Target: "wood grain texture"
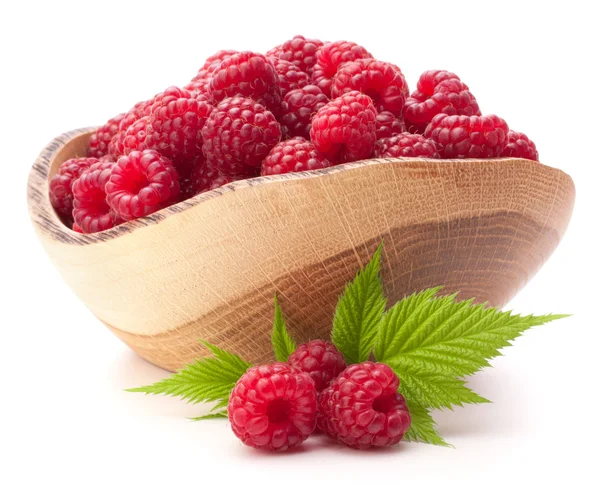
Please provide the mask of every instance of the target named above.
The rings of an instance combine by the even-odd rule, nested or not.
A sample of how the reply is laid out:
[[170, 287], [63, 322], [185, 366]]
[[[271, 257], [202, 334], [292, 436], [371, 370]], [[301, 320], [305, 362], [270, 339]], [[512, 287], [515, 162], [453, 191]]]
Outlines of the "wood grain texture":
[[386, 159], [364, 161], [311, 172], [239, 181], [102, 233], [87, 235], [76, 234], [60, 223], [48, 200], [48, 180], [65, 159], [85, 154], [90, 128], [63, 134], [46, 147], [32, 168], [28, 186], [29, 213], [40, 240], [65, 281], [92, 311], [114, 333], [145, 359], [171, 371], [206, 353], [197, 339], [206, 339], [257, 363], [273, 359], [269, 338], [273, 317], [272, 298], [276, 291], [297, 341], [328, 337], [335, 304], [343, 288], [384, 239], [383, 276], [386, 294], [391, 303], [414, 291], [442, 284], [449, 291], [502, 307], [526, 284], [553, 252], [568, 226], [576, 193], [571, 178], [562, 171], [523, 159], [466, 160]]

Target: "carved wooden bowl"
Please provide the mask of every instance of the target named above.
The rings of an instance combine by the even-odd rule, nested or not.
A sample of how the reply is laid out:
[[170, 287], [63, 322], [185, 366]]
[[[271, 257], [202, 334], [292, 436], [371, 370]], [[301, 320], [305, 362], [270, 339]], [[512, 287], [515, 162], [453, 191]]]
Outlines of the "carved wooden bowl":
[[328, 336], [337, 299], [347, 283], [384, 240], [382, 277], [390, 304], [414, 291], [435, 286], [502, 307], [526, 284], [553, 252], [567, 228], [576, 194], [571, 178], [562, 171], [525, 159], [461, 160], [401, 159], [373, 159], [316, 171], [240, 181], [200, 195], [146, 217], [97, 234], [85, 235], [73, 232], [61, 223], [48, 200], [48, 181], [64, 160], [85, 154], [90, 128], [67, 133], [50, 142], [33, 165], [28, 184], [28, 204], [31, 218], [43, 246], [66, 282], [86, 305], [113, 332], [144, 359], [173, 371], [207, 352], [197, 340], [204, 339], [232, 351], [255, 363], [273, 359], [270, 343], [274, 292], [278, 295], [293, 335], [300, 341]]

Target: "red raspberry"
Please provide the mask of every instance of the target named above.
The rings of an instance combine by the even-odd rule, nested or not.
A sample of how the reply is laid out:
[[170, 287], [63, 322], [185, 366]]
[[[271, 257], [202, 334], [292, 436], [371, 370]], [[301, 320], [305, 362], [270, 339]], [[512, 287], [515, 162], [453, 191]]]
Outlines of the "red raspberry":
[[184, 170], [180, 172], [180, 200], [188, 199], [198, 194], [207, 188], [209, 183], [220, 174], [215, 166], [208, 167], [205, 159], [203, 155], [199, 155], [185, 164]]
[[539, 155], [535, 145], [525, 134], [511, 130], [508, 132], [507, 143], [500, 156], [506, 157], [523, 158], [535, 161], [539, 161]]
[[364, 48], [352, 42], [344, 41], [337, 41], [323, 45], [317, 53], [317, 60], [312, 75], [313, 81], [328, 97], [331, 96], [331, 91], [332, 81], [337, 72], [339, 66], [343, 63], [365, 58], [372, 58], [372, 55]]
[[278, 144], [272, 149], [263, 162], [261, 172], [263, 176], [320, 169], [331, 166], [331, 164], [324, 155], [315, 148], [314, 144], [301, 137], [296, 137]]
[[225, 176], [226, 175], [219, 175], [211, 182], [208, 188], [208, 190], [213, 190], [230, 183], [237, 179]]
[[305, 344], [299, 346], [288, 358], [288, 364], [309, 374], [314, 382], [316, 391], [320, 392], [330, 385], [331, 383], [347, 366], [343, 356], [339, 350], [331, 343], [320, 340], [313, 340]]
[[85, 171], [81, 175], [73, 184], [72, 188], [73, 194], [73, 215], [74, 221], [83, 233], [95, 233], [109, 229], [120, 223], [121, 219], [110, 208], [106, 200], [106, 196], [105, 187], [110, 177], [114, 163], [105, 161], [100, 161], [97, 163], [93, 164]]
[[273, 64], [278, 75], [279, 85], [282, 95], [286, 95], [289, 91], [301, 88], [310, 84], [310, 76], [306, 73], [302, 71], [292, 63], [281, 59], [274, 58], [270, 58], [270, 60]]
[[398, 443], [410, 427], [411, 419], [404, 397], [398, 393], [399, 379], [390, 367], [382, 363], [365, 362], [347, 367], [320, 396], [319, 405], [318, 425], [327, 435], [351, 447], [361, 449], [390, 446]]
[[347, 162], [369, 158], [372, 154], [375, 142], [376, 117], [377, 113], [371, 99], [367, 96], [357, 91], [351, 91], [328, 103], [319, 110], [313, 119], [310, 134], [311, 139], [317, 149], [325, 154], [334, 164]]
[[274, 66], [265, 56], [252, 52], [239, 52], [224, 60], [214, 72], [209, 85], [209, 93], [215, 102], [220, 102], [225, 98], [239, 95], [252, 98], [276, 113], [281, 105], [281, 93], [279, 87], [279, 78]]
[[328, 103], [329, 99], [322, 92], [317, 86], [309, 85], [299, 89], [293, 90], [285, 95], [283, 110], [280, 121], [287, 130], [287, 134], [291, 137], [297, 136], [309, 139], [312, 119], [318, 110]]
[[192, 158], [202, 153], [202, 129], [213, 108], [207, 101], [205, 97], [200, 95], [194, 96], [187, 90], [174, 87], [170, 87], [163, 93], [157, 96], [152, 106], [147, 129], [146, 142], [147, 148], [153, 149], [176, 163]]
[[315, 386], [309, 375], [283, 363], [277, 363], [251, 368], [241, 377], [231, 392], [228, 405], [228, 415], [233, 432], [246, 445], [257, 448], [275, 451], [282, 451], [301, 444], [315, 430], [317, 405]]
[[209, 90], [208, 88], [212, 75], [208, 73], [205, 77], [194, 79], [182, 87], [191, 92], [194, 97], [199, 94], [205, 96], [210, 100]]
[[123, 148], [121, 155], [125, 154], [126, 155], [133, 151], [141, 151], [147, 148], [145, 143], [147, 134], [147, 129], [150, 117], [145, 115], [128, 127], [124, 134], [122, 146]]
[[380, 158], [417, 157], [439, 158], [435, 142], [419, 134], [402, 133], [396, 136], [381, 139], [376, 142], [375, 149], [375, 157]]
[[133, 108], [129, 110], [119, 124], [119, 131], [114, 135], [109, 144], [108, 150], [110, 155], [116, 159], [117, 158], [124, 154], [123, 143], [127, 129], [142, 117], [149, 115], [152, 104], [154, 100], [152, 97], [152, 99], [136, 103]]
[[406, 126], [403, 119], [397, 117], [390, 112], [385, 111], [378, 113], [376, 120], [376, 135], [377, 139], [380, 139], [397, 135], [406, 131]]
[[396, 66], [370, 58], [364, 58], [341, 64], [333, 78], [331, 89], [331, 93], [334, 98], [353, 90], [357, 90], [371, 97], [377, 110], [392, 112], [395, 116], [400, 116], [405, 102], [407, 90], [407, 83], [402, 73]]
[[100, 127], [90, 136], [88, 156], [92, 157], [99, 158], [109, 153], [109, 144], [114, 135], [118, 132], [120, 123], [126, 114], [122, 113], [110, 119], [107, 123]]
[[83, 233], [82, 229], [81, 228], [77, 223], [74, 223], [72, 227], [72, 230], [78, 233]]
[[313, 68], [317, 60], [317, 55], [318, 51], [323, 45], [322, 41], [315, 39], [307, 39], [302, 36], [299, 35], [270, 50], [267, 55], [291, 62], [301, 70], [312, 76]]
[[127, 155], [119, 158], [113, 168], [106, 186], [107, 201], [111, 208], [123, 219], [130, 220], [148, 215], [169, 205], [176, 199], [179, 193], [178, 175], [171, 161], [154, 150], [145, 150], [143, 151], [133, 151]]
[[505, 121], [495, 115], [479, 116], [451, 115], [441, 114], [435, 116], [425, 131], [425, 136], [436, 142], [441, 158], [490, 158], [500, 156], [506, 145], [509, 130]]
[[202, 67], [200, 68], [199, 73], [206, 71], [212, 74], [218, 67], [222, 62], [228, 59], [233, 55], [239, 52], [235, 50], [219, 50], [214, 54], [208, 57]]
[[213, 110], [202, 131], [202, 136], [204, 141], [203, 152], [209, 163], [217, 167], [224, 176], [245, 178], [257, 175], [262, 161], [270, 151], [281, 139], [281, 128], [274, 115], [254, 100], [238, 96], [225, 99]]
[[72, 220], [73, 199], [72, 186], [73, 182], [80, 177], [83, 172], [87, 170], [90, 166], [100, 161], [94, 157], [87, 158], [73, 158], [66, 161], [60, 165], [56, 174], [51, 180], [49, 184], [49, 192], [50, 200], [52, 205], [59, 215], [68, 220]]
[[481, 115], [476, 99], [469, 90], [468, 86], [462, 82], [455, 74], [445, 71], [428, 71], [422, 74], [417, 84], [417, 90], [407, 99], [403, 110], [403, 114], [409, 131], [422, 134], [435, 115], [442, 113], [449, 115]]

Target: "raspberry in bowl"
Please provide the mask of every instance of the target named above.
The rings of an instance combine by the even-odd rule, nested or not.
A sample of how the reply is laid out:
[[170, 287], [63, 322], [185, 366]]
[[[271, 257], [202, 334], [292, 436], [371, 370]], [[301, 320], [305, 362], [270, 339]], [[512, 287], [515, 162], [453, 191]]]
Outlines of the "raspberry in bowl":
[[[422, 77], [416, 91], [409, 95], [401, 70], [356, 44], [295, 37], [266, 54], [227, 51], [202, 68], [201, 84], [170, 88], [139, 104], [100, 127], [75, 130], [59, 136], [43, 149], [32, 168], [27, 188], [30, 217], [40, 241], [63, 278], [98, 319], [142, 357], [166, 369], [175, 370], [206, 353], [199, 339], [214, 342], [256, 364], [271, 360], [272, 297], [276, 292], [296, 333], [326, 340], [337, 298], [345, 285], [384, 240], [383, 284], [391, 303], [410, 293], [439, 285], [462, 296], [501, 307], [513, 297], [549, 258], [567, 228], [574, 201], [574, 185], [568, 174], [537, 162], [538, 150], [527, 135], [513, 130], [499, 116], [482, 115], [470, 89], [452, 72], [432, 70]], [[394, 85], [388, 92], [379, 81]]]

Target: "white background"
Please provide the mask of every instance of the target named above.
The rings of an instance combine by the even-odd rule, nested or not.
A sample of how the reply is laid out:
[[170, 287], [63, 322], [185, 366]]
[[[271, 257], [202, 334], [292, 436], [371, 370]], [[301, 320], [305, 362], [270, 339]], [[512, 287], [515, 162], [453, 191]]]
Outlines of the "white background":
[[[590, 10], [594, 2], [347, 2], [304, 1], [276, 2], [141, 2], [82, 1], [3, 2], [0, 11], [1, 100], [0, 113], [0, 200], [2, 204], [0, 355], [0, 494], [43, 493], [80, 494], [105, 493], [214, 493], [231, 488], [236, 493], [364, 493], [367, 489], [406, 493], [541, 493], [554, 488], [570, 493], [597, 493], [599, 312], [597, 292], [600, 286], [597, 234], [600, 215], [598, 192], [600, 180], [598, 149], [600, 124], [597, 16]], [[43, 146], [62, 131], [100, 123], [170, 85], [187, 83], [207, 56], [222, 48], [266, 50], [296, 34], [330, 40], [348, 39], [362, 44], [378, 58], [399, 64], [413, 89], [419, 73], [439, 67], [458, 73], [475, 94], [484, 113], [496, 113], [537, 142], [542, 162], [565, 170], [575, 179], [578, 195], [571, 228], [552, 258], [508, 307], [517, 311], [575, 313], [573, 317], [530, 331], [469, 383], [494, 403], [436, 414], [442, 434], [456, 449], [409, 443], [388, 451], [360, 453], [310, 439], [301, 450], [284, 455], [266, 455], [245, 447], [232, 435], [225, 421], [192, 423], [184, 418], [201, 414], [203, 406], [190, 406], [169, 398], [157, 398], [125, 393], [122, 389], [152, 382], [168, 374], [138, 358], [93, 317], [61, 280], [35, 238], [26, 212], [25, 189], [29, 167]]]

